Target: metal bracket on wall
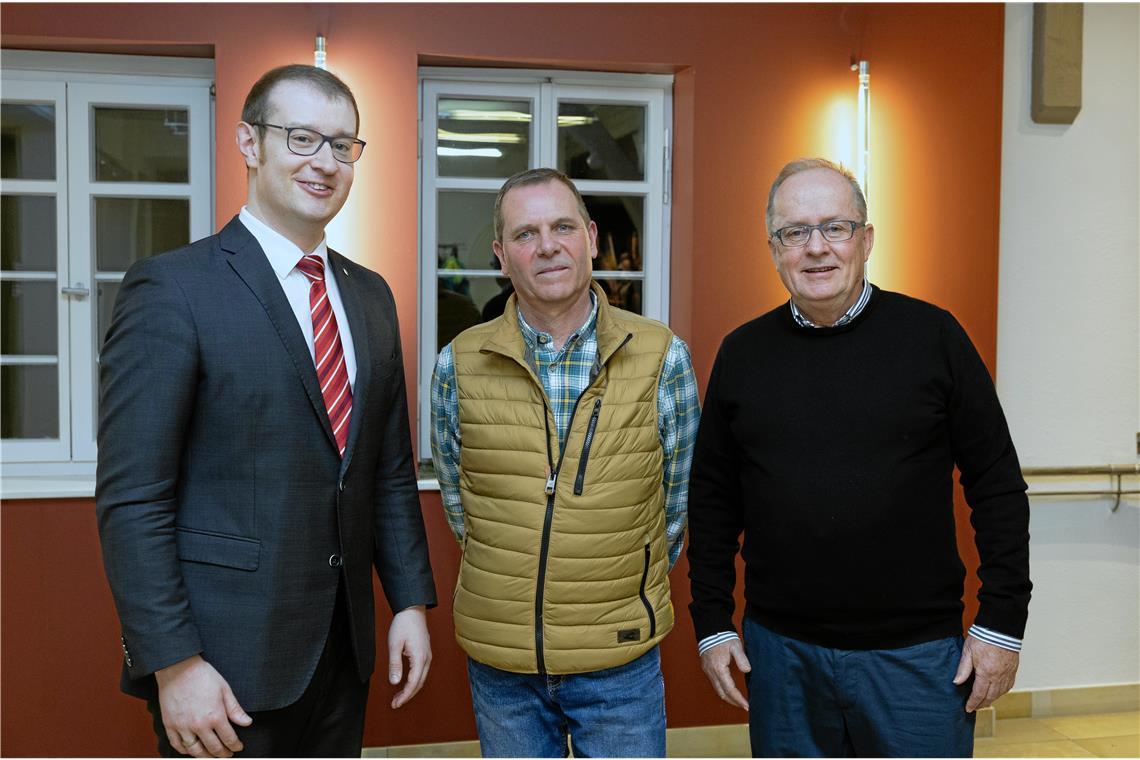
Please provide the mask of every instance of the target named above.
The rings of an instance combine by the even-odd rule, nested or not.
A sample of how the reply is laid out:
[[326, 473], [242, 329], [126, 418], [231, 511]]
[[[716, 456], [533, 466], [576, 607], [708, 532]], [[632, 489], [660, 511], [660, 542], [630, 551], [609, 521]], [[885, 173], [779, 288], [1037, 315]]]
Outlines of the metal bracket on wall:
[[1115, 513], [1119, 509], [1122, 497], [1126, 495], [1140, 495], [1140, 488], [1123, 489], [1123, 480], [1125, 476], [1140, 477], [1140, 463], [1124, 465], [1084, 466], [1066, 467], [1039, 467], [1023, 468], [1022, 473], [1024, 478], [1041, 477], [1061, 477], [1107, 475], [1116, 482], [1114, 489], [1061, 491], [1029, 491], [1028, 496], [1114, 496], [1114, 501], [1111, 511]]

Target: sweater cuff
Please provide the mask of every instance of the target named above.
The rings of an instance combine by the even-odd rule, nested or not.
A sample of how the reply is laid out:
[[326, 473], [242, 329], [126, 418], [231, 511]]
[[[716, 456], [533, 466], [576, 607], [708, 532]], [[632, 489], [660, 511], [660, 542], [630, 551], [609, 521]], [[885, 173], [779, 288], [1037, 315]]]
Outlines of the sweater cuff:
[[976, 625], [972, 625], [969, 629], [968, 634], [978, 640], [1010, 651], [1020, 652], [1023, 640], [1010, 636]]
[[739, 637], [735, 631], [725, 631], [708, 636], [698, 642], [698, 655], [702, 655], [710, 649], [716, 646], [730, 641], [739, 640]]

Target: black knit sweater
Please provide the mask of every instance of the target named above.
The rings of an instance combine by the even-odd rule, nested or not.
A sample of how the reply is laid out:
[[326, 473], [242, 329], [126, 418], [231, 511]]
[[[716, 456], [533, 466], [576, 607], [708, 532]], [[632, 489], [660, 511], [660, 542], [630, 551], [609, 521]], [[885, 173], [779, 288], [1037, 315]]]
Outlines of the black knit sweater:
[[952, 498], [952, 470], [959, 467], [980, 557], [980, 609], [975, 624], [1018, 638], [1023, 637], [1031, 586], [1028, 575], [1028, 503], [1018, 461], [990, 376], [967, 335], [950, 313], [924, 302], [876, 288], [865, 310], [846, 326], [808, 329], [796, 325], [786, 304], [738, 328], [723, 340], [710, 378], [695, 450], [689, 495], [691, 611], [698, 640], [717, 632], [733, 630], [735, 555], [742, 530], [747, 613], [773, 631], [814, 644], [844, 649], [897, 648], [962, 632], [964, 567], [957, 550]]

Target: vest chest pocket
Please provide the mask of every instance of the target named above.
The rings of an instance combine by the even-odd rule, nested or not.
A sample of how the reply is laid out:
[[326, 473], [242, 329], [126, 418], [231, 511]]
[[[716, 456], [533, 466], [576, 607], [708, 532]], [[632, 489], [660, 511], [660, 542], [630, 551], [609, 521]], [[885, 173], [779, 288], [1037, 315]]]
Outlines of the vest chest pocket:
[[602, 403], [602, 399], [598, 398], [595, 402], [586, 433], [577, 473], [575, 480], [574, 491], [574, 495], [582, 495], [584, 487], [584, 480], [590, 451], [593, 441], [600, 412], [600, 407]]

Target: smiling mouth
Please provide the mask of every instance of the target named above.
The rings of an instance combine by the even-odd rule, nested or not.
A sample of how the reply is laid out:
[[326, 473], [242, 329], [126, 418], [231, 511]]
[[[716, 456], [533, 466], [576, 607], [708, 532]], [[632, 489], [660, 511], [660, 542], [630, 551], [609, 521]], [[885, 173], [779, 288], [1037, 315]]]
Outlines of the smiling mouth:
[[332, 187], [323, 183], [304, 181], [300, 181], [300, 183], [315, 191], [322, 192], [331, 191]]
[[820, 274], [830, 272], [839, 268], [835, 266], [823, 266], [821, 267], [814, 267], [801, 270], [806, 273], [813, 274]]

